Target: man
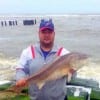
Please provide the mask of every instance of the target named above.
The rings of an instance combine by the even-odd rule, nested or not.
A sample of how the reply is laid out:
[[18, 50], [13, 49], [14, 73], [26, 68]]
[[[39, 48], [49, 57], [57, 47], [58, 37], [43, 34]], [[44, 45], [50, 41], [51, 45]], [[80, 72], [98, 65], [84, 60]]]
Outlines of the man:
[[[55, 34], [54, 25], [51, 19], [47, 20], [43, 19], [42, 21], [41, 19], [38, 35], [39, 33], [39, 38], [40, 42], [35, 45], [30, 46], [24, 50], [23, 51], [20, 58], [19, 63], [16, 69], [16, 81], [17, 79], [16, 85], [19, 86], [24, 86], [26, 83], [26, 77], [31, 75], [35, 73], [46, 64], [53, 61], [55, 56], [61, 56], [70, 52], [66, 50], [67, 49], [58, 46], [54, 44]], [[42, 88], [43, 89], [39, 89], [36, 84], [30, 84], [29, 88], [29, 92], [30, 98], [32, 100], [64, 100], [66, 93], [65, 87], [66, 83], [66, 77], [62, 77], [61, 79], [53, 80], [55, 81], [50, 81], [46, 83], [45, 84]]]

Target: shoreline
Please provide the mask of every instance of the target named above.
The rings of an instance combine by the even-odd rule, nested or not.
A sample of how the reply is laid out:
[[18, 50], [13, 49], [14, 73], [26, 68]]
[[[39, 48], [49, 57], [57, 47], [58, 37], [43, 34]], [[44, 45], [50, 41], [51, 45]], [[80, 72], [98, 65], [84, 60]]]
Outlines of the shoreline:
[[7, 84], [12, 82], [8, 80], [2, 80], [4, 81], [0, 81], [0, 85], [2, 85]]

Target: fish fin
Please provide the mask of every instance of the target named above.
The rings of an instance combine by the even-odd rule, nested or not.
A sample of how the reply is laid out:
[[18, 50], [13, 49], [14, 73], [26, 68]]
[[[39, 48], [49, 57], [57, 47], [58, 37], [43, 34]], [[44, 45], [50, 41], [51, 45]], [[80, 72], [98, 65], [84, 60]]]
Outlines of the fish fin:
[[71, 68], [68, 73], [68, 82], [70, 82], [73, 74], [76, 72], [75, 70]]
[[43, 82], [41, 83], [37, 83], [38, 88], [41, 89], [44, 85], [46, 83]]
[[70, 82], [71, 80], [72, 74], [70, 73], [68, 73], [68, 76], [67, 81]]

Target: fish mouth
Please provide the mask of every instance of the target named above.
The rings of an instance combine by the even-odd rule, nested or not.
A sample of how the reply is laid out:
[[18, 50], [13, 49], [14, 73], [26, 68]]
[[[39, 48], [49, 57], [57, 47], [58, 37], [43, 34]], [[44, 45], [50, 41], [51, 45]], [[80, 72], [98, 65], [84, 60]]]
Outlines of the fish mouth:
[[85, 66], [88, 66], [89, 62], [89, 60], [87, 59], [83, 59], [85, 60], [79, 60], [72, 62], [71, 63], [72, 68], [75, 70], [77, 70]]
[[74, 58], [75, 59], [81, 60], [89, 58], [90, 57], [86, 54], [81, 53], [77, 52], [72, 52], [70, 56]]
[[75, 70], [77, 70], [83, 67], [88, 65], [89, 63], [89, 56], [88, 55], [76, 52], [72, 52], [74, 53], [71, 53], [70, 58], [70, 62], [69, 63], [71, 67]]

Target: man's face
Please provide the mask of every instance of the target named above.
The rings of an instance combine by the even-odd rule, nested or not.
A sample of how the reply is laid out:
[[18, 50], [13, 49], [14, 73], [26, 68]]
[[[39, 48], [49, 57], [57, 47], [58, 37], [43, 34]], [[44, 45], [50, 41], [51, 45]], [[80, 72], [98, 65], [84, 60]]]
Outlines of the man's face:
[[53, 44], [55, 35], [55, 32], [47, 28], [43, 30], [41, 30], [39, 31], [39, 35], [40, 43], [43, 45], [49, 45]]

